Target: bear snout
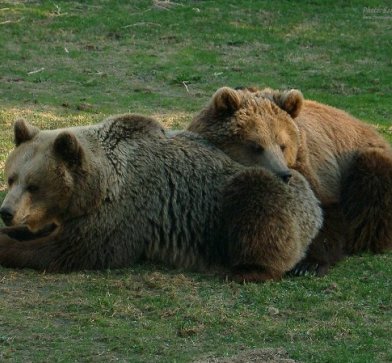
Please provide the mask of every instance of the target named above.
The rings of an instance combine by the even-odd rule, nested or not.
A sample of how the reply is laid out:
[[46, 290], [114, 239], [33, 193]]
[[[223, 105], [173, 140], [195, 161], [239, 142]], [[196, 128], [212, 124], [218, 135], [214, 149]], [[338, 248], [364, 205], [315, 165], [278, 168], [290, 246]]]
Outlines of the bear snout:
[[0, 207], [0, 215], [6, 226], [12, 225], [11, 224], [14, 217], [14, 214], [12, 210], [6, 207], [2, 207], [1, 209]]

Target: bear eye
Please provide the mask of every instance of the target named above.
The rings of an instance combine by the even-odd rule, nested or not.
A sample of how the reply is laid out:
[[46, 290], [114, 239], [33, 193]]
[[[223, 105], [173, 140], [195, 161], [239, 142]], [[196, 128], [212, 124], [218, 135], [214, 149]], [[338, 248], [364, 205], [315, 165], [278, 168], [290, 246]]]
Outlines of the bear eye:
[[286, 145], [280, 145], [280, 148], [282, 152], [286, 150]]
[[252, 142], [250, 145], [251, 149], [255, 152], [256, 152], [260, 153], [264, 151], [264, 148], [262, 146], [255, 142]]
[[8, 185], [11, 186], [13, 186], [11, 185], [15, 182], [15, 178], [13, 177], [9, 177], [8, 180]]
[[26, 189], [28, 193], [29, 192], [30, 193], [34, 193], [38, 191], [39, 189], [39, 187], [37, 185], [31, 184], [29, 185], [28, 185]]

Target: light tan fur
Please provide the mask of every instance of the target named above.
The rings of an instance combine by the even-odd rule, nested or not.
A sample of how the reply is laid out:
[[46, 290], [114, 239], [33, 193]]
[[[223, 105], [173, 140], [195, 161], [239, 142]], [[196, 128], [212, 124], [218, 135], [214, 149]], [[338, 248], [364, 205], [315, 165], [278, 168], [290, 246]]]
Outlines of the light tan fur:
[[311, 264], [317, 264], [320, 275], [344, 255], [366, 250], [382, 252], [392, 247], [392, 184], [392, 155], [391, 146], [376, 131], [373, 127], [358, 120], [342, 110], [310, 100], [304, 100], [302, 93], [297, 90], [277, 91], [270, 89], [258, 90], [254, 88], [235, 90], [224, 86], [216, 92], [211, 101], [192, 121], [188, 129], [198, 133], [220, 148], [236, 160], [246, 165], [260, 165], [289, 180], [284, 170], [285, 167], [295, 169], [305, 176], [323, 205], [326, 216], [323, 229], [310, 248], [305, 266], [305, 271]]
[[340, 197], [342, 178], [356, 156], [358, 150], [374, 150], [384, 153], [391, 154], [391, 146], [376, 131], [374, 127], [364, 123], [342, 110], [310, 100], [303, 99], [302, 93], [296, 90], [286, 91], [275, 91], [268, 88], [251, 93], [250, 96], [260, 99], [259, 107], [264, 107], [261, 100], [270, 99], [289, 114], [289, 110], [295, 108], [294, 120], [299, 129], [299, 135], [302, 139], [301, 147], [293, 164], [291, 159], [285, 158], [289, 166], [311, 176], [309, 180], [323, 204], [329, 204], [338, 202]]
[[275, 104], [266, 99], [254, 97], [248, 92], [239, 92], [225, 86], [217, 91], [209, 105], [197, 115], [188, 127], [188, 130], [199, 134], [227, 153], [235, 160], [245, 165], [262, 165], [279, 175], [288, 171], [286, 160], [290, 166], [295, 163], [300, 145], [300, 137], [297, 126], [291, 118]]

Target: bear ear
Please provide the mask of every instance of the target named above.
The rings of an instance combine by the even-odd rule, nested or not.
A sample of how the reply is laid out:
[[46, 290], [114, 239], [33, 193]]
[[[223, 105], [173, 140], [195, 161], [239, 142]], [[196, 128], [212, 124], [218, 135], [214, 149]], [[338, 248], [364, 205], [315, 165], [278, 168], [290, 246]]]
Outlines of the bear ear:
[[288, 91], [278, 92], [273, 95], [274, 102], [281, 108], [289, 114], [294, 118], [298, 116], [301, 110], [303, 104], [304, 98], [302, 94], [299, 90], [293, 89]]
[[14, 126], [14, 142], [16, 146], [18, 146], [24, 142], [31, 140], [34, 136], [38, 134], [39, 130], [39, 129], [31, 125], [26, 121], [23, 119], [19, 119], [15, 121]]
[[53, 148], [56, 155], [70, 166], [74, 166], [81, 165], [84, 155], [83, 149], [75, 135], [67, 131], [63, 131], [55, 139]]
[[221, 113], [232, 113], [239, 109], [241, 104], [241, 98], [239, 93], [234, 89], [227, 87], [223, 87], [215, 91], [217, 92], [213, 95], [212, 102], [213, 106], [215, 110]]

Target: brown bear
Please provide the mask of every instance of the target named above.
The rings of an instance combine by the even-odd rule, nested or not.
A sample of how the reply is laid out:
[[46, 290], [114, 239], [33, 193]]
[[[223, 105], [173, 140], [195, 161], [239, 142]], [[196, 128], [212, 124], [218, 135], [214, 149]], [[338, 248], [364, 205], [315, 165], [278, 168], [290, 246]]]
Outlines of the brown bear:
[[208, 268], [232, 272], [233, 280], [260, 281], [279, 278], [303, 257], [309, 244], [321, 226], [322, 214], [318, 202], [305, 179], [298, 172], [290, 185], [284, 183], [267, 170], [244, 167], [198, 136], [188, 132], [182, 132], [170, 137], [160, 124], [153, 119], [135, 115], [124, 115], [110, 118], [97, 125], [42, 131], [22, 120], [15, 123], [15, 147], [6, 162], [5, 171], [9, 189], [1, 207], [0, 213], [7, 226], [0, 231], [0, 262], [1, 266], [64, 272], [83, 269], [104, 269], [130, 266], [140, 260], [151, 260], [182, 268], [204, 270]]
[[210, 102], [194, 119], [188, 126], [188, 130], [198, 133], [239, 162], [246, 165], [260, 165], [269, 169], [289, 183], [292, 167], [304, 175], [322, 204], [324, 212], [324, 225], [318, 236], [312, 244], [306, 258], [296, 268], [295, 273], [313, 270], [320, 275], [326, 273], [330, 265], [335, 263], [345, 255], [362, 251], [383, 252], [392, 248], [392, 154], [391, 147], [376, 131], [372, 126], [365, 124], [343, 111], [314, 101], [304, 100], [301, 92], [297, 90], [284, 91], [245, 89], [235, 90], [225, 86], [217, 91]]

